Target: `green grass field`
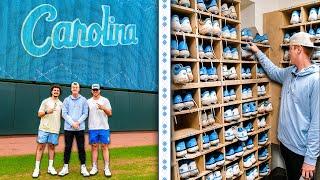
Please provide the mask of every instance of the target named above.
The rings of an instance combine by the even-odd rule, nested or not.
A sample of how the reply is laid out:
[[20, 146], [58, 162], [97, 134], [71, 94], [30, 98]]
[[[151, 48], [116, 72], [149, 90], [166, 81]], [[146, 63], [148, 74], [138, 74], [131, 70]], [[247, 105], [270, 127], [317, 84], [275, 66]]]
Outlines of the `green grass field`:
[[[141, 147], [114, 148], [110, 150], [110, 168], [112, 173], [112, 177], [108, 179], [157, 179], [158, 153], [157, 146], [139, 146]], [[7, 179], [32, 179], [32, 174], [34, 166], [34, 155], [26, 155], [22, 156], [0, 157], [0, 180]], [[80, 174], [80, 163], [78, 159], [78, 155], [76, 152], [72, 152], [69, 168], [69, 174], [62, 179], [85, 179]], [[48, 158], [47, 154], [44, 154], [41, 163], [41, 173], [38, 179], [61, 179], [61, 177], [47, 174]], [[98, 166], [99, 170], [98, 174], [88, 178], [91, 179], [106, 179], [103, 172], [103, 166], [104, 168], [102, 157], [100, 151]], [[60, 171], [63, 165], [63, 153], [56, 153], [54, 165], [57, 171]], [[90, 152], [87, 152], [87, 160], [86, 164], [89, 172], [91, 168], [91, 156]]]

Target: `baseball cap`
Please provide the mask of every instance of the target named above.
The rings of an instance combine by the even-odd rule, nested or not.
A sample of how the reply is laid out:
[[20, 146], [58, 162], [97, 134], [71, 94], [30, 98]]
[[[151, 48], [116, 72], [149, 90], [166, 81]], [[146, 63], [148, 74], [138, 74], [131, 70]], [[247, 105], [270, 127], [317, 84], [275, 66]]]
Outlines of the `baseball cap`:
[[78, 86], [80, 86], [78, 82], [73, 82], [72, 81], [71, 86], [73, 85]]
[[94, 89], [98, 89], [99, 90], [100, 89], [100, 85], [98, 84], [92, 84], [91, 90], [92, 89], [93, 90]]
[[309, 34], [305, 32], [298, 32], [291, 36], [289, 43], [291, 45], [300, 45], [306, 47], [314, 48], [315, 47], [313, 42], [312, 42], [311, 38]]

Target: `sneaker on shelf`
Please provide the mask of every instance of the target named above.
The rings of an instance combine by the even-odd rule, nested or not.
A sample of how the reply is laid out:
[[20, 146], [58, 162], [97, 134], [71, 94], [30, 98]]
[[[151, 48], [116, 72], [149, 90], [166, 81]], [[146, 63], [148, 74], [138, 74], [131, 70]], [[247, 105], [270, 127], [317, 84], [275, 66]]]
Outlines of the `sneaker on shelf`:
[[252, 138], [248, 138], [247, 142], [246, 140], [246, 145], [247, 149], [252, 149], [254, 146]]
[[230, 97], [231, 102], [232, 101], [236, 100], [236, 96], [235, 89], [230, 89], [229, 93]]
[[233, 176], [239, 176], [241, 172], [240, 169], [238, 162], [237, 164], [236, 162], [233, 166]]
[[218, 170], [214, 172], [213, 175], [213, 180], [222, 180], [222, 176], [220, 171]]
[[259, 145], [263, 145], [267, 143], [268, 139], [267, 141], [267, 134], [263, 133], [261, 133], [260, 135], [259, 133], [258, 139], [258, 143]]
[[197, 141], [195, 137], [192, 137], [188, 139], [186, 143], [187, 152], [189, 153], [193, 153], [198, 151], [199, 149], [198, 144], [197, 146]]
[[189, 178], [190, 174], [188, 164], [186, 160], [182, 160], [181, 162], [180, 160], [179, 172], [180, 176], [182, 179], [186, 179]]
[[230, 18], [235, 19], [237, 19], [237, 13], [235, 9], [234, 5], [232, 5], [229, 7], [230, 15], [229, 14]]
[[253, 36], [252, 32], [249, 28], [246, 28], [242, 29], [241, 35], [242, 35], [241, 39], [245, 41], [251, 41], [249, 42], [253, 41]]
[[237, 60], [239, 59], [239, 54], [237, 48], [232, 48], [231, 51], [232, 58], [230, 59]]
[[232, 66], [229, 70], [229, 74], [230, 74], [228, 78], [231, 79], [237, 79], [237, 74], [236, 70], [234, 66]]
[[220, 141], [219, 140], [218, 135], [216, 131], [212, 131], [209, 136], [210, 144], [210, 145], [214, 146], [218, 145]]
[[231, 38], [231, 35], [228, 25], [225, 25], [222, 29], [222, 37], [225, 38]]
[[227, 88], [224, 90], [223, 97], [224, 102], [229, 102], [230, 100], [230, 95], [228, 89]]
[[203, 112], [201, 115], [202, 127], [205, 127], [209, 125], [208, 117], [206, 113], [207, 112]]
[[209, 125], [211, 125], [215, 123], [215, 120], [213, 112], [209, 112], [207, 118], [207, 122], [208, 120]]
[[269, 173], [270, 169], [268, 169], [268, 167], [264, 164], [263, 164], [259, 166], [259, 175], [262, 176], [267, 176]]
[[225, 4], [222, 4], [221, 9], [222, 16], [224, 16], [228, 18], [230, 17], [230, 13], [231, 14], [229, 9], [227, 3], [223, 3]]
[[258, 160], [261, 161], [262, 161], [268, 158], [268, 150], [265, 148], [263, 148], [259, 150], [258, 153]]
[[171, 19], [171, 26], [173, 31], [179, 32], [181, 30], [181, 26], [180, 22], [179, 17], [178, 15], [173, 15]]
[[207, 135], [203, 135], [203, 147], [204, 149], [208, 149], [210, 147], [210, 143], [209, 136]]
[[231, 109], [230, 108], [226, 109], [225, 107], [224, 116], [224, 121], [229, 122], [231, 122], [232, 121], [234, 117], [233, 118], [233, 113]]
[[246, 171], [246, 180], [255, 180], [255, 178], [253, 170], [250, 170]]
[[243, 148], [241, 143], [238, 143], [235, 147], [234, 149], [235, 153], [235, 154], [237, 157], [241, 157], [244, 153]]
[[192, 96], [191, 93], [187, 93], [183, 100], [184, 108], [186, 108], [190, 110], [191, 108], [192, 110], [192, 106], [193, 108], [195, 104]]
[[254, 39], [253, 40], [254, 43], [262, 43], [262, 42], [264, 39], [264, 37], [257, 33], [256, 34], [256, 35]]
[[210, 93], [210, 96], [211, 104], [216, 104], [218, 100], [216, 93], [215, 89], [214, 91], [213, 89]]
[[205, 11], [206, 9], [207, 11], [206, 6], [203, 0], [197, 0], [197, 8], [201, 11]]
[[289, 33], [285, 33], [285, 35], [283, 41], [285, 43], [289, 43], [290, 39], [290, 34]]
[[241, 141], [246, 141], [248, 139], [248, 135], [246, 130], [244, 128], [240, 127], [239, 127], [237, 128], [236, 129], [236, 134], [235, 134], [238, 140], [239, 139]]
[[246, 79], [247, 77], [246, 71], [244, 67], [241, 68], [241, 73], [242, 79]]
[[205, 56], [204, 50], [202, 44], [198, 45], [198, 50], [200, 59], [203, 59]]
[[224, 160], [224, 154], [223, 154], [219, 152], [217, 153], [215, 153], [213, 154], [216, 162], [217, 166], [222, 166], [223, 165], [225, 161]]
[[248, 68], [246, 68], [246, 77], [249, 79], [253, 78], [252, 77], [251, 70], [248, 66]]
[[263, 114], [267, 111], [266, 110], [265, 104], [266, 103], [262, 102], [258, 105], [258, 113]]
[[179, 0], [178, 4], [182, 6], [187, 7], [189, 8], [190, 6], [190, 1], [188, 0]]
[[232, 54], [230, 49], [231, 48], [227, 46], [227, 47], [224, 48], [223, 53], [223, 57], [226, 59], [232, 59]]
[[259, 175], [257, 167], [256, 166], [253, 170], [254, 177], [257, 178], [258, 178]]
[[244, 163], [243, 164], [244, 167], [247, 168], [251, 167], [253, 164], [251, 161], [251, 156], [249, 155], [243, 158], [243, 160]]
[[316, 34], [313, 28], [310, 28], [308, 32], [310, 36], [311, 39], [315, 39], [316, 35], [315, 37]]
[[237, 32], [235, 28], [231, 28], [230, 31], [230, 38], [236, 40], [237, 38]]
[[189, 169], [190, 176], [197, 176], [199, 174], [199, 170], [198, 169], [195, 161], [193, 160], [191, 160], [188, 165]]
[[173, 104], [173, 109], [176, 111], [182, 111], [185, 106], [184, 105], [181, 95], [177, 95], [174, 97]]
[[206, 67], [201, 67], [200, 70], [199, 74], [200, 72], [200, 80], [203, 81], [207, 81], [208, 80], [208, 76], [207, 69]]
[[264, 105], [266, 113], [267, 112], [271, 112], [273, 109], [272, 104], [268, 101], [264, 101]]
[[188, 79], [189, 77], [189, 82], [192, 82], [194, 79], [191, 68], [190, 66], [185, 66], [187, 73]]
[[204, 51], [204, 56], [209, 59], [211, 59], [216, 58], [214, 56], [212, 47], [208, 45], [208, 47], [207, 45]]
[[218, 14], [219, 12], [219, 8], [218, 8], [216, 0], [211, 0], [211, 1], [208, 5], [207, 7], [208, 11], [214, 14]]
[[267, 34], [263, 34], [262, 37], [261, 43], [264, 44], [269, 44], [269, 39]]
[[202, 105], [207, 106], [211, 104], [211, 100], [209, 91], [204, 91], [201, 96], [201, 99]]
[[205, 166], [207, 170], [211, 170], [215, 169], [216, 165], [216, 163], [213, 155], [212, 154], [208, 154], [207, 153], [206, 158]]
[[311, 8], [310, 12], [309, 13], [308, 21], [316, 21], [318, 17], [317, 11], [316, 8]]
[[212, 35], [219, 36], [221, 35], [221, 29], [219, 23], [219, 21], [218, 20], [214, 20], [212, 23], [212, 27], [213, 27], [212, 31]]
[[216, 67], [211, 67], [207, 70], [208, 76], [208, 80], [214, 81], [218, 80], [217, 70]]
[[178, 43], [176, 40], [172, 39], [171, 42], [171, 55], [175, 58], [179, 56]]
[[233, 161], [236, 157], [234, 151], [233, 147], [230, 147], [226, 149], [226, 155], [225, 155], [227, 160]]
[[242, 58], [246, 59], [247, 60], [251, 60], [249, 59], [248, 59], [251, 55], [252, 57], [252, 53], [248, 50], [242, 47], [241, 48], [241, 54]]
[[182, 140], [178, 140], [180, 141], [176, 141], [176, 155], [179, 159], [179, 157], [184, 157], [187, 153], [185, 142]]
[[226, 179], [232, 179], [233, 175], [233, 167], [232, 166], [228, 166], [226, 170], [226, 171], [225, 175]]
[[188, 49], [188, 45], [187, 45], [186, 41], [181, 41], [178, 46], [179, 53], [179, 57], [188, 58], [190, 55], [190, 53]]
[[296, 11], [293, 11], [291, 16], [290, 23], [291, 24], [296, 24], [300, 22], [300, 16], [299, 12], [295, 10]]
[[258, 112], [257, 113], [256, 103], [254, 102], [250, 102], [249, 105], [249, 107], [251, 115], [252, 116], [256, 115]]
[[226, 130], [225, 133], [225, 137], [226, 141], [232, 141], [235, 137], [234, 133], [232, 128], [230, 128]]
[[212, 33], [213, 29], [213, 27], [212, 22], [210, 18], [207, 18], [203, 21], [200, 20], [199, 23], [199, 33], [203, 35], [210, 35]]
[[254, 153], [250, 154], [252, 155], [248, 155], [250, 156], [250, 159], [253, 165], [254, 164], [256, 163], [256, 159]]
[[223, 77], [225, 78], [229, 77], [230, 73], [228, 69], [227, 65], [223, 65], [223, 69], [222, 67], [223, 71]]
[[239, 110], [238, 108], [233, 108], [232, 112], [233, 116], [232, 120], [236, 121], [240, 119], [240, 115]]
[[244, 103], [242, 106], [242, 115], [245, 117], [249, 117], [251, 115], [250, 108], [248, 103]]
[[248, 97], [248, 99], [253, 97], [252, 91], [250, 87], [247, 89]]
[[257, 123], [259, 128], [264, 128], [266, 125], [266, 119], [263, 115], [263, 117], [259, 118]]
[[253, 124], [251, 122], [247, 122], [249, 123], [245, 123], [247, 124], [243, 127], [246, 129], [247, 133], [253, 132], [254, 131]]
[[318, 8], [318, 12], [317, 19], [320, 20], [320, 8]]
[[191, 33], [192, 31], [192, 29], [189, 18], [187, 17], [183, 17], [185, 18], [182, 18], [180, 22], [181, 26], [181, 31], [185, 32], [186, 33]]
[[173, 76], [173, 80], [175, 84], [185, 84], [189, 82], [189, 80], [186, 69], [180, 64], [177, 64], [173, 65], [173, 71], [172, 69]]

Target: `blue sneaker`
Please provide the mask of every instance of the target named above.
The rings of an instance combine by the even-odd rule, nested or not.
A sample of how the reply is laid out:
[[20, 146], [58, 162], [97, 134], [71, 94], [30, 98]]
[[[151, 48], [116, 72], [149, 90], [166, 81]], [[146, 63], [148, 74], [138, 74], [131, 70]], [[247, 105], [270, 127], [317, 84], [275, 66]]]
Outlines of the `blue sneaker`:
[[235, 28], [231, 28], [230, 31], [230, 39], [232, 39], [236, 40], [237, 38], [237, 32]]
[[227, 39], [231, 38], [231, 35], [228, 25], [225, 25], [222, 29], [222, 37], [225, 38], [229, 38]]
[[246, 141], [248, 139], [248, 135], [246, 130], [244, 129], [245, 128], [240, 127], [236, 128], [236, 135], [237, 139], [239, 139], [241, 141]]
[[224, 102], [229, 102], [230, 100], [230, 95], [228, 89], [225, 89], [223, 94], [223, 98]]
[[202, 105], [206, 106], [211, 105], [212, 100], [211, 99], [209, 91], [204, 91], [201, 95], [201, 101]]
[[195, 137], [192, 137], [188, 139], [186, 143], [187, 152], [192, 153], [193, 153], [199, 150], [199, 148], [197, 144], [197, 141]]
[[239, 145], [236, 145], [234, 150], [235, 154], [237, 157], [241, 157], [244, 153], [243, 148], [241, 144], [237, 144]]
[[183, 100], [184, 108], [186, 108], [190, 110], [193, 106], [194, 107], [195, 104], [194, 103], [193, 98], [191, 94], [192, 93], [187, 93]]
[[267, 176], [268, 175], [270, 170], [268, 166], [265, 164], [261, 164], [259, 167], [259, 172], [260, 176]]
[[224, 155], [222, 153], [218, 152], [216, 153], [214, 153], [214, 157], [217, 165], [220, 166], [222, 166], [224, 163]]
[[174, 98], [173, 102], [173, 106], [174, 110], [182, 111], [182, 110], [184, 107], [183, 101], [181, 96], [180, 95], [176, 95]]
[[205, 166], [207, 170], [212, 170], [216, 167], [216, 163], [213, 155], [212, 154], [208, 154], [207, 156], [206, 154], [206, 161]]
[[174, 57], [178, 57], [179, 56], [178, 43], [176, 40], [172, 39], [171, 42], [171, 55]]
[[237, 48], [232, 48], [231, 51], [232, 58], [230, 59], [237, 60], [239, 59], [239, 54]]
[[203, 81], [207, 81], [208, 79], [208, 75], [206, 67], [202, 67], [201, 69], [200, 67], [200, 73], [199, 71], [200, 75], [200, 80]]
[[202, 11], [205, 11], [206, 10], [206, 6], [203, 0], [197, 0], [197, 8]]
[[226, 159], [231, 161], [235, 159], [236, 158], [235, 153], [233, 147], [228, 147], [230, 148], [226, 148]]
[[186, 33], [191, 33], [192, 31], [192, 29], [189, 18], [187, 17], [183, 17], [185, 18], [182, 18], [180, 22], [181, 26], [181, 30]]
[[226, 130], [225, 133], [225, 140], [228, 141], [232, 141], [235, 137], [234, 133], [232, 128], [230, 128]]
[[257, 110], [255, 102], [250, 102], [249, 105], [251, 115], [256, 115], [258, 113]]
[[218, 80], [217, 70], [216, 67], [211, 67], [207, 70], [208, 76], [208, 80], [210, 80], [214, 81]]
[[289, 33], [285, 33], [284, 39], [283, 42], [285, 43], [289, 43], [290, 39], [290, 34]]
[[180, 0], [179, 3], [179, 5], [186, 7], [190, 8], [188, 7], [192, 6], [190, 5], [190, 1], [188, 0]]
[[210, 45], [206, 46], [206, 47], [204, 51], [204, 57], [209, 58], [207, 59], [211, 59], [216, 58], [214, 56], [212, 47]]
[[176, 141], [176, 156], [179, 157], [184, 157], [187, 153], [185, 142], [182, 140], [178, 140], [180, 141]]
[[252, 31], [248, 28], [246, 29], [248, 37], [248, 41], [252, 41], [253, 40], [253, 36]]
[[246, 71], [244, 67], [241, 68], [241, 73], [242, 79], [244, 79], [248, 78], [246, 72]]
[[268, 158], [268, 150], [265, 148], [263, 148], [259, 150], [258, 153], [258, 158], [261, 162], [262, 161]]
[[200, 59], [203, 59], [205, 56], [204, 50], [202, 44], [198, 45], [198, 50]]
[[188, 45], [187, 45], [186, 41], [181, 41], [178, 46], [179, 54], [180, 57], [182, 57], [186, 58], [190, 56], [190, 53], [188, 49]]
[[253, 140], [254, 139], [250, 138], [246, 141], [246, 145], [247, 149], [252, 149], [254, 147]]
[[246, 77], [250, 79], [251, 78], [252, 78], [251, 70], [248, 66], [248, 68], [246, 68], [245, 72], [246, 70], [245, 74], [246, 72]]
[[241, 40], [246, 41], [248, 40], [248, 36], [246, 28], [245, 28], [241, 30]]
[[258, 139], [258, 143], [259, 145], [263, 145], [267, 143], [267, 135], [265, 133], [261, 133], [260, 135], [259, 133]]
[[230, 49], [231, 48], [227, 46], [227, 47], [224, 48], [223, 53], [223, 57], [226, 59], [232, 59], [232, 54]]
[[173, 80], [175, 84], [185, 84], [189, 82], [189, 78], [188, 77], [186, 68], [185, 68], [180, 64], [174, 64], [172, 68], [172, 72]]
[[256, 33], [256, 35], [254, 39], [253, 40], [254, 43], [260, 43], [264, 40], [263, 36], [259, 35], [261, 34]]
[[310, 12], [309, 13], [308, 21], [316, 21], [318, 17], [317, 11], [316, 8], [311, 8]]
[[310, 27], [309, 31], [308, 32], [310, 36], [310, 38], [315, 38], [316, 33], [315, 33], [314, 29]]
[[253, 164], [251, 160], [251, 155], [247, 155], [249, 156], [245, 156], [243, 159], [243, 162], [245, 163], [243, 163], [245, 168], [248, 168], [252, 166]]
[[212, 131], [209, 137], [210, 143], [210, 144], [214, 146], [218, 145], [219, 141], [218, 135], [216, 131]]
[[204, 149], [208, 149], [210, 146], [210, 144], [209, 135], [203, 135], [203, 147]]
[[[320, 38], [320, 28], [319, 26], [316, 30], [316, 35], [315, 36], [316, 38]], [[320, 8], [319, 7], [319, 9], [320, 9]]]
[[171, 4], [178, 4], [178, 0], [171, 0]]
[[217, 95], [215, 90], [213, 90], [210, 92], [210, 96], [211, 104], [216, 104], [218, 100]]
[[242, 115], [245, 117], [247, 117], [251, 115], [250, 108], [248, 103], [244, 103], [242, 106]]
[[219, 11], [216, 0], [211, 0], [211, 1], [208, 5], [207, 7], [208, 11], [214, 14], [218, 14], [219, 12]]
[[265, 34], [262, 36], [263, 38], [261, 42], [263, 44], [268, 44], [269, 43], [268, 36], [269, 35]]
[[248, 133], [251, 132], [253, 132], [254, 129], [252, 124], [253, 123], [249, 122], [245, 125], [244, 129], [245, 128]]
[[232, 101], [236, 100], [236, 96], [235, 89], [230, 89], [229, 94], [231, 102]]

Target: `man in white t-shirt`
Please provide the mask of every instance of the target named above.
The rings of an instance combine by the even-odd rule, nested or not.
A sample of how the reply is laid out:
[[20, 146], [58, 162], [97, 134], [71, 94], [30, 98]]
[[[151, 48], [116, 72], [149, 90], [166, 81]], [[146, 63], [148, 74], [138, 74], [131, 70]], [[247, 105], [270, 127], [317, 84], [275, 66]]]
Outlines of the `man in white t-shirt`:
[[62, 102], [58, 99], [61, 93], [61, 89], [60, 86], [55, 85], [51, 87], [51, 97], [47, 98], [43, 100], [40, 106], [38, 113], [38, 117], [41, 118], [39, 127], [38, 132], [37, 143], [38, 143], [36, 151], [36, 157], [35, 168], [32, 175], [35, 178], [39, 176], [40, 172], [40, 163], [44, 149], [47, 143], [48, 144], [49, 160], [48, 173], [52, 175], [56, 175], [57, 173], [53, 166], [53, 162], [55, 151], [55, 147], [58, 143], [60, 127], [61, 116]]
[[112, 176], [109, 167], [109, 156], [108, 145], [110, 142], [110, 132], [109, 128], [108, 117], [112, 116], [112, 109], [110, 103], [108, 99], [100, 95], [100, 84], [93, 84], [92, 87], [92, 92], [93, 97], [88, 100], [89, 112], [89, 119], [88, 123], [89, 129], [89, 142], [92, 147], [92, 170], [90, 171], [90, 175], [95, 175], [98, 171], [97, 165], [98, 153], [99, 144], [101, 144], [105, 166], [104, 170], [105, 176]]

